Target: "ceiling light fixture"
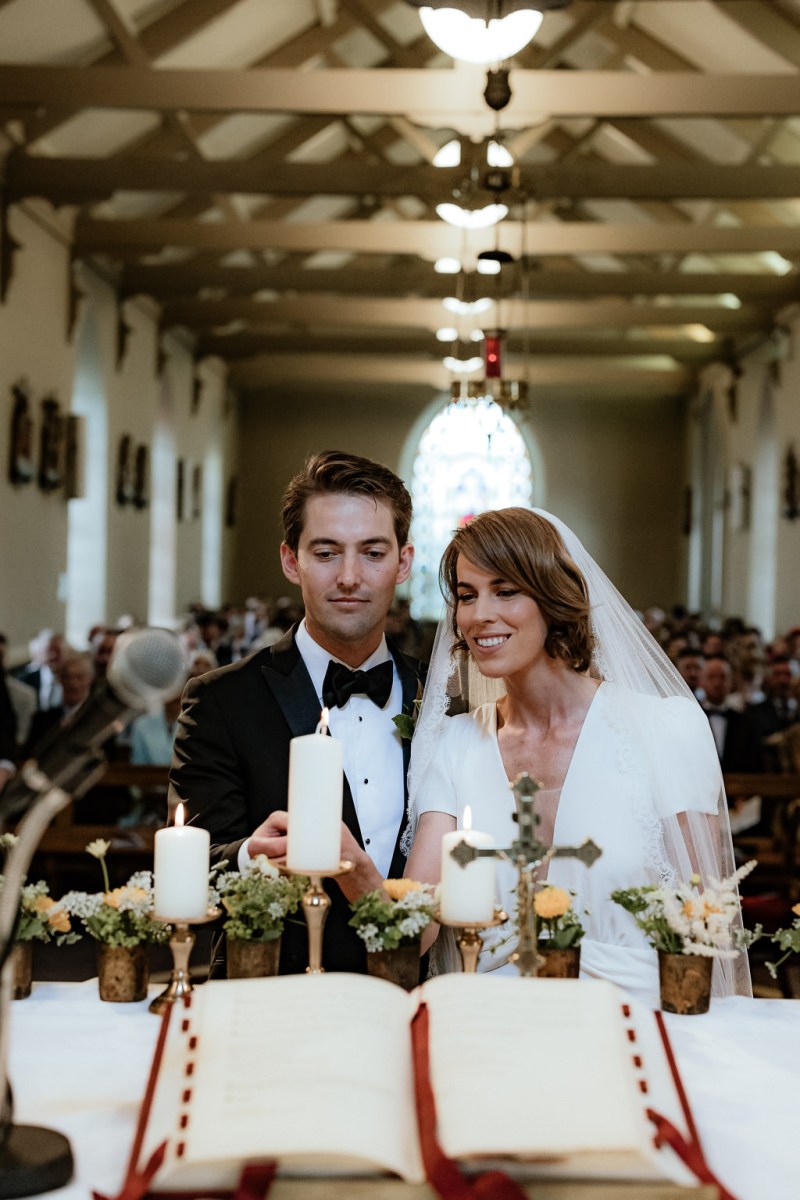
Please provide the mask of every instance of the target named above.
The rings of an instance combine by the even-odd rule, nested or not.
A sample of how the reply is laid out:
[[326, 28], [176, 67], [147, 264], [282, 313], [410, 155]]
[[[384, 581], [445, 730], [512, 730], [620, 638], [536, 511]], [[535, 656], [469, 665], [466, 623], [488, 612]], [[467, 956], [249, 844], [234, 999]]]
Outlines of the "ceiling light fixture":
[[445, 356], [442, 361], [447, 370], [459, 374], [468, 374], [473, 373], [481, 369], [484, 364], [484, 359], [480, 356], [474, 356], [464, 360], [459, 359], [453, 356]]
[[493, 302], [491, 298], [487, 297], [482, 297], [472, 301], [464, 301], [457, 297], [447, 297], [443, 299], [442, 303], [446, 310], [458, 315], [476, 315], [488, 311], [492, 306]]
[[434, 267], [435, 273], [446, 274], [458, 274], [461, 270], [461, 264], [459, 260], [453, 257], [443, 257], [436, 260]]
[[464, 229], [482, 229], [491, 227], [507, 216], [509, 210], [506, 205], [497, 203], [491, 204], [475, 209], [469, 209], [453, 203], [443, 203], [436, 206], [437, 214], [450, 225]]
[[543, 10], [553, 6], [546, 0], [408, 0], [413, 6], [419, 8], [421, 22], [427, 34], [439, 48], [457, 60], [482, 64], [502, 61], [516, 54], [533, 39], [543, 21]]

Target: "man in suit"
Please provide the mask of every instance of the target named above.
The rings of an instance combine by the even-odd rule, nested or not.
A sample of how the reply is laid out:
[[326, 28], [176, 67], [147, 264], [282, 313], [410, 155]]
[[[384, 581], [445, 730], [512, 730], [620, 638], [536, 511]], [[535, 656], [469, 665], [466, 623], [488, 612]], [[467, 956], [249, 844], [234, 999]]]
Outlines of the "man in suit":
[[[314, 732], [324, 703], [330, 708], [330, 732], [344, 744], [343, 854], [355, 861], [355, 871], [328, 885], [332, 903], [325, 930], [323, 962], [327, 969], [365, 971], [364, 945], [350, 927], [347, 900], [380, 885], [383, 877], [402, 875], [404, 860], [398, 845], [405, 821], [408, 743], [401, 740], [392, 717], [411, 710], [420, 687], [421, 668], [387, 643], [383, 632], [396, 585], [408, 579], [414, 551], [407, 541], [412, 501], [401, 480], [382, 465], [335, 450], [312, 457], [284, 493], [281, 565], [287, 579], [301, 588], [306, 618], [276, 644], [186, 684], [170, 776], [172, 802], [185, 801], [190, 817], [212, 833], [212, 858], [241, 869], [258, 852], [275, 857], [284, 849], [290, 739]], [[308, 962], [305, 924], [289, 921], [282, 941], [281, 972], [301, 972]]]
[[751, 710], [736, 708], [728, 700], [732, 687], [732, 667], [724, 657], [710, 656], [705, 661], [700, 674], [699, 685], [704, 695], [702, 706], [706, 712], [714, 737], [723, 773], [753, 773], [763, 771], [763, 757], [760, 731]]

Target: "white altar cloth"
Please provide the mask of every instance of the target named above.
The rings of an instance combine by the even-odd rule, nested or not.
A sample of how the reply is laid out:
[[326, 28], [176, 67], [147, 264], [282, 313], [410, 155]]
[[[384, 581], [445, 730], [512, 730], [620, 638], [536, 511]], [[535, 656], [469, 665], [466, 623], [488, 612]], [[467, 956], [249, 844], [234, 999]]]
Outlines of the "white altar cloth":
[[[54, 1127], [69, 1137], [77, 1163], [74, 1183], [50, 1194], [55, 1200], [88, 1200], [93, 1189], [113, 1196], [122, 1184], [141, 1097], [144, 1090], [160, 1021], [147, 1012], [147, 1001], [131, 1005], [99, 1002], [96, 982], [35, 984], [31, 998], [11, 1004], [10, 1076], [15, 1096], [15, 1121]], [[800, 1121], [800, 1002], [787, 1000], [750, 1000], [738, 997], [713, 1002], [709, 1015], [689, 1017], [667, 1016], [668, 1028], [709, 1165], [738, 1200], [792, 1200], [800, 1194], [800, 1166], [796, 1146]]]

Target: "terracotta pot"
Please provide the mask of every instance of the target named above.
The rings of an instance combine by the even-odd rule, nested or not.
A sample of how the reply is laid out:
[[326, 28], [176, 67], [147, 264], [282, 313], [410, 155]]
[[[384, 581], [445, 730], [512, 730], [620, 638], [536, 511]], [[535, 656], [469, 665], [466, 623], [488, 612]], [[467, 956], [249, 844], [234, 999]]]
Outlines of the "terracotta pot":
[[663, 1011], [688, 1015], [707, 1013], [710, 1004], [711, 982], [713, 958], [705, 956], [658, 952], [661, 1001]]
[[562, 949], [556, 948], [546, 949], [539, 946], [539, 953], [544, 962], [537, 968], [537, 976], [541, 978], [578, 978], [580, 966], [580, 945]]
[[112, 1002], [133, 1002], [142, 1000], [146, 997], [149, 979], [149, 967], [148, 946], [143, 943], [133, 947], [112, 947], [98, 942], [98, 972], [99, 994], [101, 1000]]
[[420, 980], [420, 944], [418, 939], [412, 943], [392, 950], [374, 951], [367, 951], [367, 963], [368, 973], [396, 984], [408, 991], [416, 987]]
[[33, 945], [32, 941], [17, 942], [12, 949], [13, 973], [14, 971], [12, 998], [18, 1000], [26, 998], [31, 994], [32, 984], [32, 963]]
[[227, 960], [226, 971], [228, 979], [273, 976], [278, 974], [281, 938], [280, 937], [267, 941], [258, 941], [226, 938], [227, 950]]

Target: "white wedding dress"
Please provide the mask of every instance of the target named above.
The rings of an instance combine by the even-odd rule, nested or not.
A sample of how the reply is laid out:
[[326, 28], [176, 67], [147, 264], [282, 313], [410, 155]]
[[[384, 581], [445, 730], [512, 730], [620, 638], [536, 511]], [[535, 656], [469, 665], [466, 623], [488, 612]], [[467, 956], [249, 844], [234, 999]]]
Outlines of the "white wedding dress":
[[[657, 957], [630, 915], [608, 897], [614, 889], [666, 882], [656, 866], [666, 859], [661, 818], [688, 811], [716, 815], [722, 778], [705, 715], [695, 700], [678, 696], [663, 698], [634, 692], [605, 681], [598, 688], [587, 713], [557, 803], [553, 839], [557, 846], [577, 845], [590, 836], [604, 853], [590, 869], [570, 858], [552, 858], [546, 871], [547, 881], [577, 894], [573, 904], [588, 932], [582, 942], [581, 975], [607, 979], [652, 1001], [658, 994]], [[496, 703], [446, 720], [432, 760], [419, 783], [418, 810], [449, 813], [461, 828], [465, 806], [472, 807], [472, 828], [491, 834], [497, 846], [509, 846], [516, 836], [515, 804], [497, 742]], [[509, 926], [487, 932], [478, 970], [516, 970], [508, 961], [517, 939], [508, 940]], [[498, 901], [513, 915], [517, 874], [510, 864], [498, 862]], [[530, 775], [536, 776], [536, 763], [530, 763]]]

